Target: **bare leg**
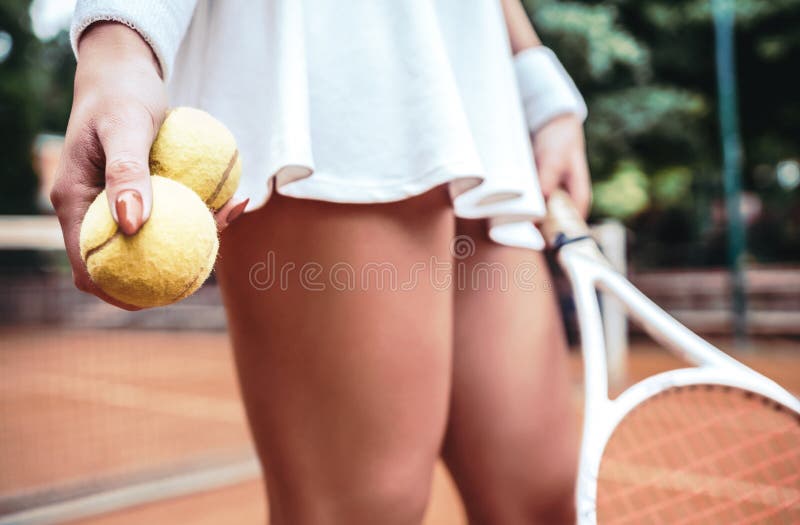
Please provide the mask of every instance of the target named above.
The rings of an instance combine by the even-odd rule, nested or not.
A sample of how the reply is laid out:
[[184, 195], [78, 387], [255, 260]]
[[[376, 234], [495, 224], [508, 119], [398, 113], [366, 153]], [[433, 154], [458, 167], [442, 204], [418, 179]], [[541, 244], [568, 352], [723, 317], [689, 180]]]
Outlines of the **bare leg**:
[[[401, 283], [409, 276], [415, 263], [427, 263], [432, 255], [446, 261], [455, 223], [446, 193], [440, 188], [412, 200], [382, 205], [342, 205], [274, 196], [267, 206], [238, 220], [223, 233], [219, 272], [244, 400], [266, 478], [272, 525], [346, 523], [410, 524], [419, 522], [426, 506], [432, 473], [445, 429], [451, 370], [452, 293], [437, 289], [426, 277], [408, 291], [395, 290], [387, 273], [381, 285], [375, 272], [365, 279], [365, 264], [391, 262]], [[264, 267], [270, 250], [275, 254], [276, 272], [286, 274], [283, 291], [279, 281], [266, 291], [270, 270]], [[320, 273], [300, 281], [305, 263], [319, 264]], [[356, 282], [348, 283], [348, 268], [353, 268]]]
[[[459, 221], [457, 227], [459, 235], [468, 235], [476, 244], [475, 254], [463, 261], [466, 276], [479, 279], [477, 283], [466, 280], [466, 286], [455, 293], [455, 321], [452, 401], [444, 452], [444, 456], [463, 497], [471, 523], [513, 525], [538, 523], [552, 525], [574, 523], [573, 494], [577, 457], [576, 421], [569, 383], [566, 345], [553, 291], [545, 290], [545, 282], [550, 278], [542, 255], [530, 251], [499, 246], [486, 240], [484, 223]], [[500, 264], [508, 275], [507, 291], [500, 290], [499, 273], [495, 273], [492, 290], [487, 277], [487, 264]], [[533, 290], [525, 290], [518, 271], [516, 282], [514, 272], [521, 265], [528, 270], [537, 269]]]

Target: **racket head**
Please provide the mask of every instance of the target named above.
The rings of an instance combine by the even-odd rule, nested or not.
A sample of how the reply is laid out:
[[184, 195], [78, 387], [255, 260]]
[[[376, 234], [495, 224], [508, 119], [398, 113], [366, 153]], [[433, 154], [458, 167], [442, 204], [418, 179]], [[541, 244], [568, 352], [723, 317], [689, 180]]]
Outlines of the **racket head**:
[[592, 458], [588, 479], [579, 480], [579, 495], [591, 501], [578, 501], [580, 514], [601, 525], [653, 523], [683, 524], [744, 523], [800, 523], [800, 413], [796, 399], [766, 379], [737, 375], [736, 371], [695, 368], [666, 372], [652, 377], [632, 387], [608, 406], [606, 426], [596, 429], [593, 451], [590, 435], [585, 445], [584, 455]]

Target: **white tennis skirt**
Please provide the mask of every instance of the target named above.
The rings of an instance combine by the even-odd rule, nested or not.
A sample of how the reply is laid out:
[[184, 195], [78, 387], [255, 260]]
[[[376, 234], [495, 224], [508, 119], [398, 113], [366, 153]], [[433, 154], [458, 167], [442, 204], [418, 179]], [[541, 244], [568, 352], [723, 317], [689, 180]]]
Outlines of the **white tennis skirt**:
[[273, 191], [292, 197], [347, 203], [376, 203], [403, 200], [448, 183], [456, 216], [488, 220], [490, 238], [502, 244], [541, 250], [544, 241], [532, 222], [545, 213], [512, 62], [512, 57], [499, 0], [371, 0], [367, 2], [332, 2], [328, 0], [200, 0], [180, 47], [170, 82], [171, 104], [201, 107], [225, 123], [236, 136], [244, 168], [238, 196], [251, 198], [248, 211], [264, 205]]

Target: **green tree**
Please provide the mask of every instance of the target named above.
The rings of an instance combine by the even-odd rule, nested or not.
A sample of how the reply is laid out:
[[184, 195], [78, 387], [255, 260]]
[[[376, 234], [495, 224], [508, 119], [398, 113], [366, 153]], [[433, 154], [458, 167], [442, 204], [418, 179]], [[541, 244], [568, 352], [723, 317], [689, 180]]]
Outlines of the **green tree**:
[[40, 42], [32, 32], [27, 0], [4, 0], [0, 7], [0, 36], [9, 52], [0, 60], [0, 169], [0, 179], [4, 188], [0, 193], [0, 213], [34, 213], [37, 181], [32, 168], [32, 147], [35, 136], [42, 131], [63, 132], [67, 122], [72, 94], [72, 84], [74, 65], [65, 31], [50, 42]]
[[[716, 85], [710, 0], [627, 0], [589, 1], [525, 0], [526, 9], [545, 43], [556, 50], [586, 97], [591, 114], [586, 126], [589, 157], [595, 182], [596, 215], [624, 218], [637, 232], [632, 255], [642, 264], [716, 264], [722, 261], [719, 236], [723, 233], [713, 219], [712, 209], [721, 196], [721, 159], [716, 110]], [[766, 243], [764, 235], [750, 235], [749, 252], [757, 260], [800, 259], [800, 238], [796, 234], [800, 211], [797, 190], [788, 192], [775, 184], [774, 167], [780, 160], [800, 157], [800, 98], [796, 97], [797, 86], [788, 77], [800, 69], [800, 0], [739, 0], [735, 3], [737, 18], [737, 60], [742, 132], [745, 152], [745, 190], [757, 193], [767, 210], [752, 227], [756, 230], [768, 223], [772, 234]], [[620, 206], [620, 195], [640, 195], [645, 190], [647, 198], [628, 199]]]

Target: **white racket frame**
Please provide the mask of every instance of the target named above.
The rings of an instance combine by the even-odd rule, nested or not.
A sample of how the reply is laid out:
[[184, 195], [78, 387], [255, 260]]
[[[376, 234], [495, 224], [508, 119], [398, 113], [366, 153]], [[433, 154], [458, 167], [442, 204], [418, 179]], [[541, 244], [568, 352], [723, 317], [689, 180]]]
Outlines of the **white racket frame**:
[[[745, 389], [769, 398], [800, 414], [800, 400], [776, 383], [744, 365], [696, 335], [645, 296], [607, 262], [592, 239], [585, 238], [563, 245], [558, 254], [558, 260], [571, 282], [581, 337], [581, 344], [584, 364], [585, 404], [584, 422], [576, 492], [578, 523], [584, 525], [596, 525], [597, 484], [602, 454], [614, 429], [630, 411], [645, 400], [672, 387], [696, 384], [717, 384]], [[613, 295], [624, 305], [630, 317], [638, 322], [645, 331], [658, 342], [694, 366], [660, 373], [643, 380], [630, 387], [612, 401], [609, 396], [606, 348], [597, 290]]]

